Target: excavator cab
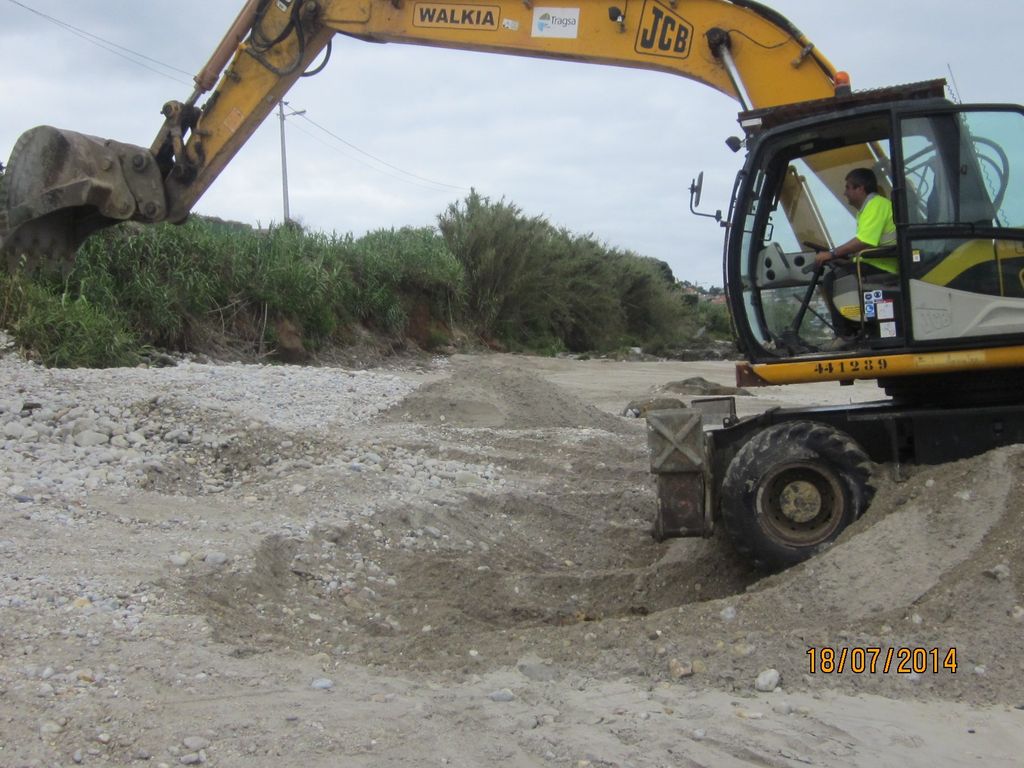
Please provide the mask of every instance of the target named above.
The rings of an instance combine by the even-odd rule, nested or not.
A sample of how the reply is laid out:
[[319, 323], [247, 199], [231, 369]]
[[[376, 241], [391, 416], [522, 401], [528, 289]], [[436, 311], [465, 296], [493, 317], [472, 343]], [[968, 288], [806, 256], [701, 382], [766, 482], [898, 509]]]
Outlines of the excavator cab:
[[[727, 288], [741, 346], [751, 361], [768, 366], [798, 359], [825, 359], [824, 378], [858, 378], [857, 373], [878, 374], [888, 355], [941, 348], [945, 350], [1021, 344], [1024, 334], [1024, 115], [1017, 106], [959, 107], [942, 98], [908, 98], [858, 105], [772, 126], [749, 138], [751, 149], [733, 198], [726, 252]], [[874, 170], [881, 192], [892, 200], [897, 231], [897, 245], [863, 253], [851, 263], [815, 266], [815, 252], [842, 244], [856, 233], [856, 213], [841, 196], [845, 175], [858, 166]]]
[[[734, 187], [725, 245], [726, 290], [737, 338], [748, 362], [737, 365], [737, 382], [743, 386], [875, 379], [890, 397], [838, 406], [799, 405], [737, 419], [734, 410], [720, 419], [721, 403], [648, 413], [648, 439], [660, 497], [654, 536], [708, 536], [720, 524], [738, 551], [768, 570], [792, 565], [830, 545], [869, 505], [874, 491], [871, 463], [890, 463], [898, 477], [901, 463], [942, 463], [1024, 440], [1024, 112], [1019, 106], [959, 106], [943, 98], [938, 84], [922, 84], [743, 114], [749, 155]], [[830, 275], [814, 262], [816, 253], [846, 242], [856, 234], [856, 216], [843, 195], [845, 175], [858, 166], [871, 168], [894, 208], [896, 245], [868, 251]]]

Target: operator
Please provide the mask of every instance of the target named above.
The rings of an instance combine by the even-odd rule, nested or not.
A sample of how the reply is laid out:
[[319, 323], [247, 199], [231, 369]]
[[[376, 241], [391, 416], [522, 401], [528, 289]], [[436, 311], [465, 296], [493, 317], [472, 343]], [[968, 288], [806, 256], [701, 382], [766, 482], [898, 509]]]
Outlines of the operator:
[[[896, 232], [891, 201], [879, 194], [876, 174], [869, 168], [855, 168], [846, 175], [844, 194], [850, 205], [857, 210], [857, 224], [856, 235], [846, 242], [828, 251], [818, 251], [814, 259], [819, 269], [825, 264], [836, 259], [855, 259], [862, 251], [896, 244]], [[822, 278], [822, 288], [832, 320], [832, 326], [838, 337], [837, 342], [844, 343], [849, 342], [857, 332], [856, 326], [844, 317], [834, 301], [836, 281], [854, 273], [856, 269], [844, 261], [842, 265], [832, 264], [833, 268]], [[875, 257], [860, 257], [860, 270], [866, 274], [898, 273], [898, 259], [890, 255]]]
[[[851, 206], [858, 211], [856, 235], [848, 241], [828, 251], [817, 251], [816, 262], [819, 266], [835, 258], [852, 257], [866, 249], [896, 244], [896, 232], [891, 201], [879, 194], [877, 178], [873, 171], [867, 168], [856, 168], [848, 173], [845, 179], [844, 195]], [[892, 260], [891, 269], [888, 265], [874, 264], [885, 271], [896, 272], [895, 260]]]

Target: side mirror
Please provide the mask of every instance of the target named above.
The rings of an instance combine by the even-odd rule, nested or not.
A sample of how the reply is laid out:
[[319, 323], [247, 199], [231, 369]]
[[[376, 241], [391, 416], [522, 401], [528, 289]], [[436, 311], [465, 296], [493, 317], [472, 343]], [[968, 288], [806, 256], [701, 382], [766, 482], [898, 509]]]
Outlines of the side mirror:
[[701, 171], [696, 179], [692, 181], [689, 189], [691, 196], [691, 209], [700, 206], [703, 183], [703, 171]]
[[712, 218], [719, 222], [722, 226], [727, 226], [722, 220], [722, 215], [721, 210], [717, 210], [714, 214], [707, 214], [697, 211], [696, 208], [700, 204], [703, 184], [703, 170], [694, 181], [692, 181], [689, 188], [690, 194], [690, 211], [695, 215], [705, 217]]

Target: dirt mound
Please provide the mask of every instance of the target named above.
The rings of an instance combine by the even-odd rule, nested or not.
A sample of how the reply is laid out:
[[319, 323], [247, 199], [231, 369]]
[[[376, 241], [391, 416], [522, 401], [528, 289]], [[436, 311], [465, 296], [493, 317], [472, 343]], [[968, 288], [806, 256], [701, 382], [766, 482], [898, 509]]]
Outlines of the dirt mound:
[[503, 361], [482, 358], [458, 359], [451, 363], [451, 376], [421, 388], [399, 405], [391, 409], [390, 418], [402, 421], [415, 421], [423, 424], [475, 428], [528, 429], [535, 428], [596, 428], [615, 432], [623, 429], [621, 420], [581, 401], [578, 397], [530, 372]]
[[680, 395], [701, 396], [750, 395], [747, 390], [710, 381], [702, 377], [698, 376], [678, 381], [671, 381], [657, 387], [658, 393], [668, 393]]
[[[830, 550], [801, 565], [751, 586], [750, 593], [704, 605], [691, 606], [668, 624], [684, 644], [695, 643], [714, 659], [721, 681], [748, 680], [766, 666], [780, 670], [787, 684], [898, 696], [940, 697], [978, 702], [1024, 702], [1020, 655], [1006, 650], [1017, 647], [1024, 624], [1021, 528], [1024, 512], [1019, 502], [1022, 486], [1019, 470], [1024, 463], [1024, 448], [1016, 446], [945, 466], [914, 468], [912, 476], [898, 484], [886, 476], [890, 468], [880, 468], [881, 487], [870, 509]], [[821, 648], [844, 649], [880, 649], [876, 673], [824, 674], [811, 670]], [[912, 662], [899, 671], [895, 661], [887, 674], [881, 671], [890, 647], [899, 661], [903, 649], [922, 649], [916, 674]], [[717, 635], [719, 639], [711, 645], [703, 637]]]

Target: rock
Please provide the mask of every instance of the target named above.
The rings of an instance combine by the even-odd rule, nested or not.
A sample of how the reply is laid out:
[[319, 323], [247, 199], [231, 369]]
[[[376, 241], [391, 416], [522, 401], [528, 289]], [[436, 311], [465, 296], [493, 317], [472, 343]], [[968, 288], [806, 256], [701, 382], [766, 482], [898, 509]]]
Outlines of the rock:
[[172, 554], [169, 558], [170, 562], [177, 567], [184, 567], [192, 560], [192, 554], [186, 551], [182, 551]]
[[198, 752], [207, 748], [210, 746], [210, 741], [204, 738], [195, 736], [190, 736], [183, 739], [182, 744], [188, 749], [193, 752]]
[[516, 665], [518, 670], [524, 677], [536, 682], [550, 682], [558, 679], [558, 673], [556, 669], [549, 665], [539, 662], [523, 661]]
[[106, 444], [109, 440], [109, 436], [92, 430], [87, 429], [73, 436], [73, 440], [74, 444], [79, 447], [93, 447]]
[[720, 611], [720, 618], [724, 621], [730, 621], [736, 618], [737, 612], [735, 607], [731, 606], [727, 606]]
[[661, 391], [687, 395], [705, 396], [714, 395], [749, 395], [748, 391], [732, 386], [719, 384], [698, 376], [678, 381], [669, 382], [661, 386]]
[[692, 676], [695, 672], [692, 664], [688, 662], [681, 662], [677, 659], [671, 659], [668, 664], [669, 674], [674, 679], [680, 679]]
[[479, 478], [475, 473], [465, 470], [459, 470], [455, 472], [454, 479], [457, 484], [462, 486], [475, 484], [479, 482]]
[[1003, 582], [1009, 579], [1011, 574], [1009, 567], [1004, 563], [1000, 563], [987, 570], [985, 570], [983, 574], [1000, 582]]
[[774, 667], [763, 671], [758, 675], [755, 681], [755, 689], [762, 692], [770, 692], [775, 690], [779, 685], [781, 678], [780, 673]]
[[166, 442], [185, 444], [189, 443], [191, 439], [188, 429], [181, 428], [168, 431], [163, 438]]
[[216, 551], [209, 551], [204, 558], [204, 562], [208, 565], [215, 567], [220, 567], [227, 563], [228, 559], [228, 555], [222, 552]]
[[316, 678], [311, 683], [310, 687], [319, 690], [331, 690], [334, 686], [334, 682], [328, 678]]
[[650, 397], [634, 400], [627, 404], [621, 415], [628, 417], [643, 418], [651, 411], [680, 409], [685, 407], [684, 402], [676, 398], [654, 397]]
[[494, 702], [509, 702], [514, 700], [515, 696], [511, 690], [507, 688], [504, 688], [493, 692], [488, 695], [489, 699]]

